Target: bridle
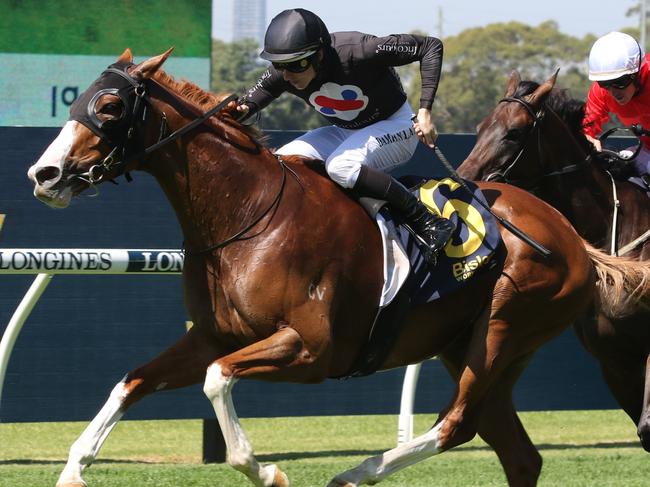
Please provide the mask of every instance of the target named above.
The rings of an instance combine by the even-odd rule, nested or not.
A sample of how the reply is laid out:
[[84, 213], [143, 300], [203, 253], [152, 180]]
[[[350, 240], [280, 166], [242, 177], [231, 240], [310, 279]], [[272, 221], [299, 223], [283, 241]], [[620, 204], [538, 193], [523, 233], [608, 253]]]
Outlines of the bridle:
[[[109, 172], [117, 176], [124, 174], [127, 180], [131, 180], [126, 168], [130, 162], [148, 155], [193, 130], [222, 110], [231, 102], [238, 98], [236, 94], [230, 95], [215, 106], [174, 132], [168, 134], [167, 120], [163, 112], [157, 142], [137, 152], [133, 148], [136, 134], [147, 119], [151, 103], [148, 93], [152, 84], [175, 97], [177, 97], [163, 86], [150, 79], [137, 80], [126, 71], [134, 64], [117, 63], [108, 67], [100, 76], [95, 84], [101, 87], [107, 83], [107, 78], [117, 76], [117, 80], [121, 81], [122, 88], [103, 88], [97, 91], [87, 90], [72, 105], [70, 119], [78, 121], [87, 127], [112, 149], [102, 161], [90, 167], [87, 172], [75, 175], [92, 186], [103, 181]], [[105, 94], [112, 94], [120, 97], [125, 109], [118, 121], [101, 122], [95, 112], [95, 106], [100, 97]], [[229, 139], [227, 142], [242, 151], [258, 155], [261, 150], [259, 145], [251, 139], [252, 147], [245, 146]]]
[[[545, 115], [544, 108], [553, 111], [548, 107], [543, 107], [536, 113], [531, 105], [524, 100], [514, 97], [506, 97], [498, 102], [515, 102], [521, 104], [533, 118], [533, 126], [528, 135], [534, 131], [537, 132], [539, 159], [541, 174], [534, 184], [528, 188], [533, 190], [539, 186], [539, 182], [544, 178], [564, 175], [586, 169], [590, 164], [593, 152], [589, 152], [585, 158], [578, 163], [565, 166], [559, 170], [550, 172], [545, 172], [546, 167], [542, 150], [541, 137], [541, 122]], [[613, 211], [611, 227], [611, 255], [623, 255], [647, 240], [650, 236], [649, 230], [625, 246], [617, 252], [617, 222], [620, 203], [617, 194], [616, 184], [611, 172], [605, 171], [611, 181], [612, 191]], [[521, 180], [508, 179], [508, 174], [522, 156], [527, 145], [526, 139], [522, 147], [512, 163], [503, 171], [496, 171], [487, 176], [486, 180], [501, 178], [504, 182], [523, 187]], [[604, 140], [619, 128], [613, 128], [601, 135], [600, 139]], [[643, 144], [639, 144], [632, 157], [636, 158]]]
[[[134, 152], [135, 135], [146, 121], [151, 103], [148, 93], [151, 85], [161, 89], [178, 101], [183, 102], [178, 96], [160, 84], [151, 79], [137, 80], [127, 72], [132, 63], [117, 63], [108, 67], [100, 76], [96, 82], [72, 104], [70, 118], [83, 124], [112, 149], [102, 161], [90, 167], [88, 171], [74, 176], [93, 186], [105, 180], [107, 174], [111, 173], [115, 177], [124, 174], [128, 181], [132, 180], [127, 171], [127, 167], [130, 162], [148, 155], [191, 131], [225, 108], [229, 103], [239, 98], [234, 94], [229, 96], [212, 108], [177, 130], [168, 134], [166, 116], [162, 114], [158, 141], [140, 151]], [[268, 207], [251, 222], [231, 236], [220, 242], [199, 250], [184, 251], [192, 255], [205, 254], [224, 247], [236, 241], [246, 238], [246, 234], [252, 229], [266, 216], [278, 207], [284, 190], [288, 171], [298, 178], [295, 172], [287, 166], [280, 157], [276, 156], [281, 172], [281, 182], [277, 193]], [[95, 104], [103, 94], [111, 94], [119, 97], [124, 105], [124, 111], [117, 121], [101, 122], [95, 112]], [[230, 145], [249, 154], [257, 155], [261, 153], [261, 146], [249, 136], [252, 146], [242, 145], [215, 132], [219, 136]], [[123, 85], [119, 88], [104, 86], [108, 77]], [[96, 85], [101, 89], [95, 91], [91, 88]]]
[[[497, 170], [487, 175], [485, 181], [500, 181], [528, 189], [533, 189], [538, 187], [541, 180], [548, 177], [553, 177], [560, 176], [582, 170], [588, 166], [592, 155], [588, 154], [585, 159], [578, 163], [564, 166], [561, 169], [547, 172], [547, 167], [545, 160], [543, 149], [541, 133], [543, 120], [546, 116], [546, 111], [551, 109], [544, 104], [536, 112], [532, 105], [526, 101], [520, 98], [509, 96], [499, 100], [499, 103], [510, 102], [517, 103], [524, 107], [533, 119], [533, 124], [528, 132], [518, 153], [510, 164], [509, 164], [502, 170]], [[513, 179], [508, 176], [515, 168], [528, 146], [528, 141], [534, 132], [537, 137], [537, 145], [539, 165], [539, 176], [532, 182], [521, 179]]]

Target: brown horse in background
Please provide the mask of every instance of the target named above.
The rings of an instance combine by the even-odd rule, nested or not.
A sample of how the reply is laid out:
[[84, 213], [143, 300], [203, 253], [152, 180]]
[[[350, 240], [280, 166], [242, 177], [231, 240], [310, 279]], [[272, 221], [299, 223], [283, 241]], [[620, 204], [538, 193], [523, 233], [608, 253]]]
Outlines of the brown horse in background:
[[[606, 155], [595, 152], [583, 134], [584, 102], [569, 98], [566, 92], [554, 89], [556, 74], [542, 84], [521, 80], [518, 72], [513, 72], [506, 87], [505, 96], [479, 126], [475, 147], [457, 171], [467, 179], [503, 181], [528, 189], [566, 216], [581, 236], [600, 248], [617, 252], [622, 249], [633, 258], [643, 261], [650, 259], [650, 242], [642, 237], [650, 228], [650, 198], [634, 184], [614, 179], [608, 171]], [[644, 449], [650, 451], [650, 325], [650, 308], [632, 301], [622, 308], [615, 302], [613, 310], [605, 300], [598, 316], [587, 316], [576, 323], [575, 328], [583, 344], [599, 361], [604, 378], [617, 401], [637, 426], [637, 431]]]
[[[82, 471], [95, 459], [109, 432], [133, 403], [153, 392], [204, 382], [204, 392], [213, 405], [227, 445], [227, 461], [258, 486], [289, 486], [288, 477], [275, 465], [260, 466], [235, 411], [230, 390], [240, 378], [311, 383], [348, 374], [369, 335], [378, 306], [383, 279], [380, 238], [374, 222], [351, 197], [324, 175], [320, 165], [297, 157], [278, 159], [248, 129], [232, 119], [231, 105], [208, 118], [200, 114], [222, 100], [191, 84], [176, 82], [160, 69], [170, 51], [134, 66], [129, 49], [72, 105], [72, 118], [29, 172], [37, 198], [54, 207], [64, 207], [82, 190], [136, 169], [148, 172], [156, 178], [172, 204], [183, 231], [187, 250], [183, 272], [186, 305], [194, 325], [178, 342], [149, 363], [128, 373], [115, 387], [105, 405], [73, 445], [57, 486], [82, 486]], [[477, 432], [496, 450], [511, 486], [535, 485], [543, 462], [517, 416], [512, 401], [512, 387], [534, 351], [567, 327], [598, 302], [603, 281], [615, 282], [618, 292], [644, 284], [638, 295], [646, 293], [650, 269], [642, 264], [610, 257], [586, 244], [557, 211], [523, 190], [511, 186], [489, 183], [480, 185], [493, 209], [553, 252], [545, 259], [520, 240], [502, 231], [506, 258], [502, 269], [483, 274], [463, 288], [434, 302], [410, 308], [403, 318], [402, 331], [380, 369], [399, 367], [439, 355], [457, 380], [457, 391], [431, 431], [334, 477], [329, 486], [348, 487], [376, 483], [397, 470], [471, 440]]]

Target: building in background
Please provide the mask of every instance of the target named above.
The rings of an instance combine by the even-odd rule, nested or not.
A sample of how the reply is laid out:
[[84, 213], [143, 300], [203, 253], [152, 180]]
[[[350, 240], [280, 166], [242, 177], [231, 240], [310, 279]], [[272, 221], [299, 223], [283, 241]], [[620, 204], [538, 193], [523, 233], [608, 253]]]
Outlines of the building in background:
[[260, 46], [262, 46], [267, 23], [266, 16], [266, 0], [213, 0], [212, 7], [212, 38], [227, 42], [231, 42], [249, 38], [256, 40]]

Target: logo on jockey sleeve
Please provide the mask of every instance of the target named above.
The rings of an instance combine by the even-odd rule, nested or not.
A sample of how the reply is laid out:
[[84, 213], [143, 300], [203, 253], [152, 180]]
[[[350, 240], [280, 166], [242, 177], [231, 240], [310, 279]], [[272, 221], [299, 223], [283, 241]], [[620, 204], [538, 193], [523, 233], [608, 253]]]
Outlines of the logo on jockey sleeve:
[[341, 85], [332, 82], [328, 82], [323, 84], [319, 90], [310, 95], [309, 101], [320, 114], [330, 117], [336, 117], [343, 120], [348, 121], [355, 119], [368, 105], [368, 97], [364, 96], [360, 88], [353, 85]]

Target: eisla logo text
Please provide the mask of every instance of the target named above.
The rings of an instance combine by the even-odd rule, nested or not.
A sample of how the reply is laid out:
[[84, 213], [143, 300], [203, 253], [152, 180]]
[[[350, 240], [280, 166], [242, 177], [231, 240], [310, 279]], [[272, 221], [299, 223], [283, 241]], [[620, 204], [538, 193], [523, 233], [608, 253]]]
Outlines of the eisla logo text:
[[417, 50], [417, 46], [409, 44], [379, 44], [376, 51], [378, 53], [384, 52], [401, 53], [412, 54], [412, 55], [416, 54]]
[[129, 251], [129, 263], [127, 272], [168, 272], [177, 273], [182, 271], [183, 267], [183, 253], [179, 251]]
[[82, 251], [18, 251], [9, 253], [0, 251], [0, 269], [27, 270], [41, 270], [45, 271], [64, 270], [99, 270], [104, 271], [111, 268], [112, 262], [110, 253], [106, 252]]

